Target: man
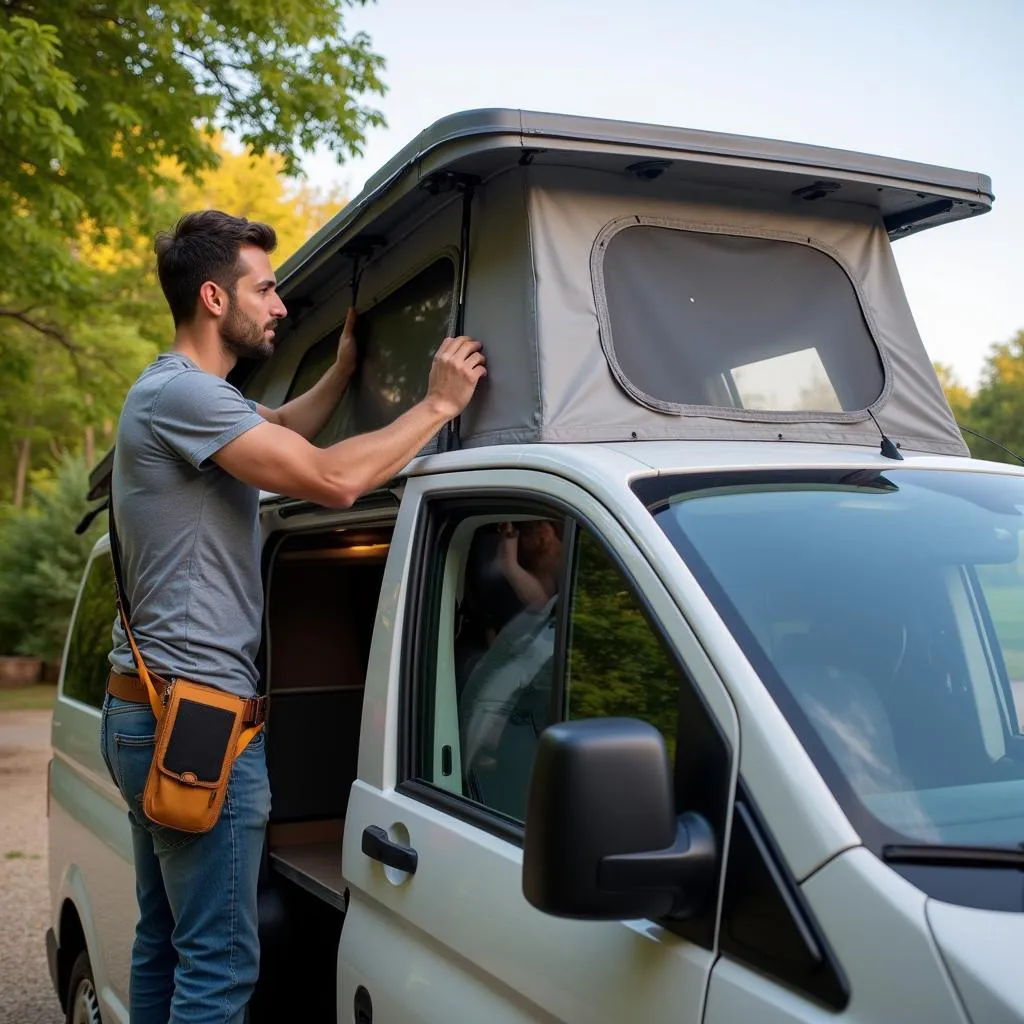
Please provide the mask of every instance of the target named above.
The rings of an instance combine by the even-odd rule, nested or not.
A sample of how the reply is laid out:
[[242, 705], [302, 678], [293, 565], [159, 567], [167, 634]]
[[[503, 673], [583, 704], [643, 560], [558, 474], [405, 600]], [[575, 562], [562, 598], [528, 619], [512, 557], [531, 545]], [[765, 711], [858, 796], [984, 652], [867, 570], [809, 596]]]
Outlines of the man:
[[[258, 500], [259, 488], [341, 509], [394, 476], [445, 424], [465, 408], [486, 368], [481, 345], [466, 337], [444, 339], [433, 361], [426, 398], [385, 428], [320, 450], [308, 442], [328, 420], [355, 369], [354, 313], [347, 314], [335, 364], [309, 392], [274, 411], [248, 401], [224, 379], [240, 357], [270, 356], [277, 323], [286, 316], [269, 259], [277, 241], [272, 228], [212, 210], [186, 216], [156, 243], [158, 275], [176, 327], [173, 349], [145, 369], [127, 395], [118, 427], [112, 477], [112, 494], [133, 633], [146, 666], [165, 678], [187, 678], [248, 698], [255, 693], [262, 610]], [[131, 1024], [199, 1024], [241, 1021], [258, 973], [256, 886], [270, 799], [262, 731], [235, 761], [221, 816], [211, 831], [195, 836], [155, 825], [142, 814], [141, 797], [153, 755], [155, 722], [121, 626], [115, 621], [112, 672], [102, 716], [102, 748], [109, 771], [129, 806], [140, 917], [133, 946], [129, 1002]]]
[[467, 790], [475, 799], [521, 820], [525, 814], [529, 772], [539, 734], [550, 722], [550, 704], [559, 590], [563, 567], [563, 523], [557, 520], [539, 519], [501, 524], [497, 558], [498, 568], [522, 606], [519, 612], [505, 622], [469, 675], [460, 700], [461, 751]]

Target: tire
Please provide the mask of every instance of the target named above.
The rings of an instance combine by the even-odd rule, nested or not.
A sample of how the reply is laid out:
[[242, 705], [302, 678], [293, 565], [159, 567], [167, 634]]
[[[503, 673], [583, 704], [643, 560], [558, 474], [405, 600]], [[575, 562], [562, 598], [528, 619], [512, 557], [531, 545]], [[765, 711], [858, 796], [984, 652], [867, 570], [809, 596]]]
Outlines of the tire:
[[66, 1024], [103, 1024], [90, 962], [87, 951], [82, 950], [74, 962], [69, 979], [66, 1019]]

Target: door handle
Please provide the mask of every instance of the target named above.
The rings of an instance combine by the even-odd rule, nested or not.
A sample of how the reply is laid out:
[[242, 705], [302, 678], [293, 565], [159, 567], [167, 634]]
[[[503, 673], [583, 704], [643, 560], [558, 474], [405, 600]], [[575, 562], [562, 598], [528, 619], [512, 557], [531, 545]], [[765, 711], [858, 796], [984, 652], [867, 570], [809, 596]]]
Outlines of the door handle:
[[363, 830], [361, 844], [362, 852], [367, 856], [389, 867], [411, 874], [415, 873], [418, 861], [418, 855], [415, 849], [392, 841], [385, 830], [376, 825], [370, 825]]

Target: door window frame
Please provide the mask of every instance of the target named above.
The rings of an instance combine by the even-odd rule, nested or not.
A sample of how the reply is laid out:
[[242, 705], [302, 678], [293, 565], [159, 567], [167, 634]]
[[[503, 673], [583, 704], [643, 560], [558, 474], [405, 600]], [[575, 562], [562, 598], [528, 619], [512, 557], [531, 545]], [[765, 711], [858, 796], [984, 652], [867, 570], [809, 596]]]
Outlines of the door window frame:
[[[723, 875], [733, 801], [733, 777], [737, 754], [705, 697], [653, 609], [639, 581], [589, 516], [563, 499], [523, 488], [482, 486], [478, 489], [440, 489], [423, 495], [414, 526], [401, 645], [396, 791], [521, 848], [525, 824], [419, 777], [421, 732], [417, 731], [417, 712], [433, 715], [434, 700], [424, 700], [427, 668], [436, 664], [444, 570], [449, 556], [448, 541], [459, 523], [472, 516], [520, 514], [563, 518], [567, 523], [567, 542], [573, 545], [563, 567], [559, 626], [555, 649], [556, 666], [551, 705], [558, 710], [558, 720], [564, 720], [567, 645], [578, 558], [577, 530], [586, 529], [617, 569], [679, 677], [676, 750], [672, 766], [677, 808], [681, 799], [690, 794], [692, 778], [686, 778], [685, 738], [690, 724], [684, 711], [684, 700], [697, 701], [722, 753], [718, 784], [707, 800], [718, 805], [711, 824], [719, 840], [718, 877]], [[672, 931], [711, 950], [715, 944], [718, 898], [704, 913], [694, 920], [662, 922]]]

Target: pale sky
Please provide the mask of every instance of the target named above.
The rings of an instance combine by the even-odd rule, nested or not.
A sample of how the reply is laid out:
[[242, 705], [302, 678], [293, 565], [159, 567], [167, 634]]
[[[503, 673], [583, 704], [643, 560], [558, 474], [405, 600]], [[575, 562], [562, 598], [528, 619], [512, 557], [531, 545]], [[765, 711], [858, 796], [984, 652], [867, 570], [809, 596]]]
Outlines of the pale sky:
[[996, 198], [991, 212], [970, 221], [933, 229], [895, 243], [894, 251], [915, 318], [931, 359], [951, 364], [963, 383], [975, 386], [988, 347], [1024, 329], [1024, 282], [1020, 263], [1024, 226], [1024, 0], [574, 0], [383, 0], [346, 14], [348, 30], [364, 29], [387, 60], [388, 95], [377, 104], [389, 120], [388, 128], [371, 131], [363, 158], [339, 166], [322, 153], [306, 161], [313, 183], [341, 183], [354, 198], [366, 179], [418, 132], [449, 112], [481, 107], [509, 107], [639, 121], [826, 145], [989, 174]]

